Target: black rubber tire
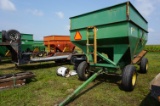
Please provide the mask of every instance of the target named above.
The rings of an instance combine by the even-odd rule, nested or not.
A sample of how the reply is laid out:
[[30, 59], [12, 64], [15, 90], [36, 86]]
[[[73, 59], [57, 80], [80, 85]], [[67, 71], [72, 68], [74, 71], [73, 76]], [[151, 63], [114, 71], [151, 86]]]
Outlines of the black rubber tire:
[[148, 69], [148, 59], [143, 57], [140, 63], [140, 73], [147, 73]]
[[136, 84], [137, 76], [137, 74], [135, 66], [131, 65], [127, 65], [124, 69], [122, 75], [122, 86], [124, 90], [128, 91], [132, 91], [134, 88]]
[[83, 81], [87, 80], [90, 76], [91, 73], [88, 71], [89, 67], [88, 63], [86, 61], [82, 61], [78, 66], [77, 68], [77, 72], [79, 79]]
[[19, 40], [21, 35], [17, 30], [11, 30], [7, 31], [7, 34], [5, 36], [5, 37], [8, 41], [12, 41], [11, 40], [15, 42]]

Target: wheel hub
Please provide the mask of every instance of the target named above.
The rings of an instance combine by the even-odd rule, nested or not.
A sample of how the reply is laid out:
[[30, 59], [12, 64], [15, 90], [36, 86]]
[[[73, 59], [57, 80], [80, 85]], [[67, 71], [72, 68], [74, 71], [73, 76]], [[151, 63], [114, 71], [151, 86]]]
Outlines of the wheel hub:
[[146, 70], [148, 70], [148, 62], [146, 65]]
[[136, 78], [137, 76], [135, 72], [132, 77], [132, 86], [134, 86], [136, 82]]

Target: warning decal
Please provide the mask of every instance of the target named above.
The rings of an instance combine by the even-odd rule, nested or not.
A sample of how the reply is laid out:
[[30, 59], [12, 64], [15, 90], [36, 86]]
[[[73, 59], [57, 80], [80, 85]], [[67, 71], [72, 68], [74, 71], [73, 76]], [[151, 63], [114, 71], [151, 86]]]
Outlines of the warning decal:
[[79, 31], [77, 31], [74, 37], [75, 40], [81, 40], [82, 38], [82, 37]]

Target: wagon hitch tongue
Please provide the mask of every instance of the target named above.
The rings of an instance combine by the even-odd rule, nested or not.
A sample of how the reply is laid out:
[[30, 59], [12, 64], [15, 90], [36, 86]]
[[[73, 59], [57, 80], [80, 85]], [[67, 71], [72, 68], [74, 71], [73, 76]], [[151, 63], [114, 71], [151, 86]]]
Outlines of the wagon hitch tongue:
[[71, 94], [63, 101], [57, 106], [64, 106], [76, 97], [81, 91], [83, 89], [91, 82], [104, 70], [102, 69], [99, 70], [99, 71], [95, 73], [87, 80], [81, 85]]

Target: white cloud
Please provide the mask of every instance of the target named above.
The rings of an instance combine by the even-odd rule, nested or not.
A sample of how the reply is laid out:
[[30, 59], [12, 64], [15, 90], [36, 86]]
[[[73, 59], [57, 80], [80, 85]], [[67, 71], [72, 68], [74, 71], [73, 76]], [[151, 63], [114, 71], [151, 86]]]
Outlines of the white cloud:
[[63, 19], [64, 17], [64, 13], [62, 12], [56, 12], [56, 14], [59, 18]]
[[139, 11], [141, 12], [144, 17], [148, 17], [155, 11], [156, 7], [155, 5], [159, 3], [160, 3], [160, 0], [135, 0], [135, 2]]
[[27, 12], [32, 14], [36, 16], [43, 16], [45, 14], [41, 11], [36, 9], [28, 9]]
[[16, 9], [15, 5], [9, 0], [0, 0], [0, 8], [3, 10], [11, 11], [15, 11]]

